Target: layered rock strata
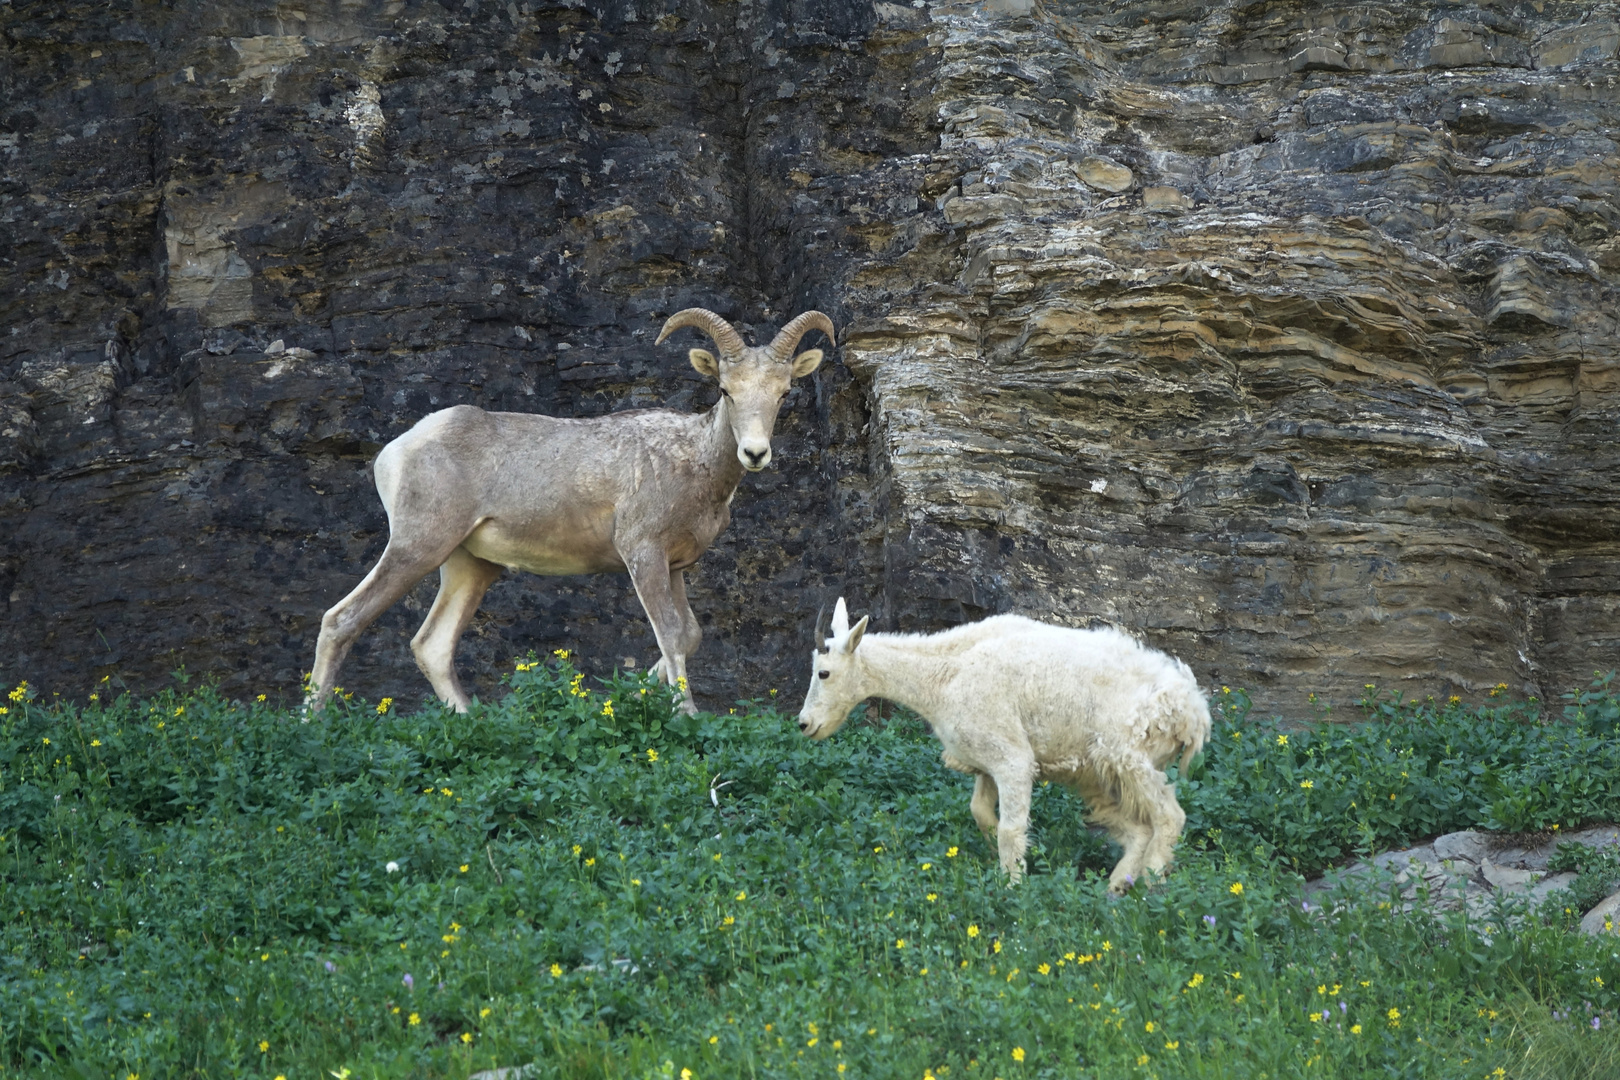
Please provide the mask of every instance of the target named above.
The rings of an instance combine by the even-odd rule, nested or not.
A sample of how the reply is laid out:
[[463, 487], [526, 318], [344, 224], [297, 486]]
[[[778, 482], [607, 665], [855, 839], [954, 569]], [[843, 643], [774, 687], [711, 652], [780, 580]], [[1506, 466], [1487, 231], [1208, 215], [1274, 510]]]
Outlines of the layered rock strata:
[[[710, 703], [800, 688], [808, 622], [833, 586], [890, 628], [922, 629], [1008, 609], [1074, 624], [1111, 620], [1188, 659], [1205, 683], [1249, 685], [1262, 707], [1302, 715], [1308, 691], [1348, 702], [1370, 681], [1423, 694], [1556, 693], [1620, 658], [1620, 147], [1620, 4], [879, 3], [304, 5], [226, 1], [209, 5], [8, 5], [0, 9], [6, 63], [0, 67], [0, 510], [0, 675], [76, 693], [105, 676], [148, 689], [181, 664], [239, 691], [292, 691], [308, 665], [320, 613], [359, 580], [387, 538], [366, 465], [377, 448], [430, 410], [456, 403], [567, 415], [713, 401], [674, 343], [650, 344], [665, 315], [701, 303], [766, 336], [796, 311], [817, 306], [849, 330], [835, 360], [788, 397], [771, 472], [744, 481], [731, 525], [691, 583], [707, 636], [692, 673]], [[600, 666], [655, 653], [626, 579], [507, 576], [464, 639], [462, 671], [487, 694], [507, 659], [530, 648], [575, 647]], [[434, 594], [429, 580], [361, 640], [342, 680], [372, 697], [425, 691], [405, 644]]]

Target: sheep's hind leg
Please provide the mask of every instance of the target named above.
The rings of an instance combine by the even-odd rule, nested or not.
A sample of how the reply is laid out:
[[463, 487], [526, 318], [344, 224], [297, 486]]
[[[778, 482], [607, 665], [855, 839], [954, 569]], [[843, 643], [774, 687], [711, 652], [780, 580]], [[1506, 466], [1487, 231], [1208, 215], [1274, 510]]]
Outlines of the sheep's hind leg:
[[441, 564], [459, 541], [432, 546], [402, 543], [396, 537], [391, 539], [377, 563], [356, 588], [325, 613], [322, 619], [306, 704], [309, 712], [320, 712], [335, 683], [338, 671], [356, 639], [380, 614], [400, 599], [425, 575]]
[[464, 547], [457, 547], [440, 567], [441, 585], [430, 611], [410, 644], [418, 665], [430, 682], [439, 698], [458, 712], [467, 712], [471, 701], [460, 684], [455, 670], [454, 657], [459, 639], [475, 613], [489, 587], [502, 574], [502, 566], [471, 555]]

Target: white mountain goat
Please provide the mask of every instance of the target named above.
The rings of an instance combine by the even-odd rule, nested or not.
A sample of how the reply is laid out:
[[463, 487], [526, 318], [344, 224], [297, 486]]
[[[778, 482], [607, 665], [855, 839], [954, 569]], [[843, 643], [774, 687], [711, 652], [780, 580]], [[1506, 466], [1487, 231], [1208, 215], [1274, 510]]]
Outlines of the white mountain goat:
[[911, 708], [928, 721], [942, 745], [945, 766], [977, 775], [970, 809], [982, 831], [997, 842], [1000, 865], [1016, 882], [1022, 875], [1032, 788], [1037, 777], [1059, 782], [1084, 799], [1090, 819], [1102, 825], [1125, 852], [1108, 879], [1111, 891], [1122, 892], [1144, 873], [1163, 874], [1186, 819], [1162, 770], [1180, 752], [1183, 772], [1208, 739], [1211, 722], [1207, 702], [1186, 665], [1114, 629], [1079, 630], [1048, 625], [1016, 615], [1001, 615], [932, 635], [865, 633], [868, 617], [851, 628], [843, 599], [838, 600], [830, 628], [818, 623], [810, 686], [798, 719], [799, 729], [812, 739], [826, 739], [844, 723], [851, 709], [867, 697], [881, 697]]
[[816, 310], [798, 315], [766, 347], [747, 347], [737, 330], [712, 311], [690, 307], [667, 319], [656, 342], [685, 326], [704, 330], [718, 347], [719, 359], [701, 348], [688, 351], [694, 369], [719, 381], [721, 399], [706, 413], [689, 415], [667, 410], [632, 410], [589, 419], [564, 419], [459, 406], [432, 413], [382, 449], [374, 464], [375, 482], [391, 526], [388, 545], [370, 574], [322, 617], [308, 704], [312, 711], [322, 708], [350, 647], [365, 627], [436, 567], [440, 572], [440, 592], [410, 647], [438, 696], [461, 712], [470, 705], [453, 668], [456, 643], [503, 567], [551, 575], [628, 571], [653, 628], [661, 655], [655, 670], [664, 681], [681, 688], [688, 713], [696, 710], [685, 680], [687, 659], [701, 643], [701, 628], [687, 601], [683, 574], [729, 524], [729, 506], [744, 470], [758, 471], [770, 463], [773, 426], [792, 379], [815, 371], [823, 357], [819, 348], [793, 355], [800, 338], [814, 328], [834, 339], [831, 319]]

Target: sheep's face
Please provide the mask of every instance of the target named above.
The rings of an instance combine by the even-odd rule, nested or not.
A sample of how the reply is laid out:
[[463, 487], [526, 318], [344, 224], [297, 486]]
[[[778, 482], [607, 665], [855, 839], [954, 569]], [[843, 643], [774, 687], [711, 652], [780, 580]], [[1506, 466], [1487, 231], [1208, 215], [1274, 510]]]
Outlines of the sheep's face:
[[824, 355], [819, 349], [808, 350], [787, 363], [776, 360], [767, 348], [745, 348], [737, 358], [717, 359], [705, 350], [693, 348], [688, 355], [695, 369], [718, 380], [724, 407], [737, 447], [738, 460], [747, 471], [760, 471], [771, 461], [771, 439], [778, 412], [794, 378], [814, 371]]
[[840, 597], [833, 619], [831, 633], [813, 653], [809, 689], [797, 720], [800, 731], [817, 741], [828, 738], [844, 724], [851, 710], [867, 696], [860, 670], [861, 658], [857, 650], [870, 618], [864, 616], [854, 627], [850, 627], [844, 602]]

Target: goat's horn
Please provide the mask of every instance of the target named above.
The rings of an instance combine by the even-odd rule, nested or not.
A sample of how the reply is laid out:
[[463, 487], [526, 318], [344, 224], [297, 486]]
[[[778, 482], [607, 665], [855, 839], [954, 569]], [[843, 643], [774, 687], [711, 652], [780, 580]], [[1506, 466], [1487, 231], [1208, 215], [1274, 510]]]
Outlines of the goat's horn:
[[789, 362], [800, 339], [812, 329], [820, 329], [825, 333], [830, 341], [836, 344], [834, 327], [829, 317], [818, 311], [808, 311], [797, 316], [782, 328], [767, 348], [777, 362]]
[[818, 614], [814, 638], [816, 651], [821, 654], [829, 652], [827, 641], [830, 631], [830, 614], [825, 604], [823, 604]]
[[709, 310], [700, 308], [688, 308], [675, 313], [666, 320], [655, 344], [661, 343], [678, 328], [692, 327], [702, 330], [710, 336], [726, 358], [732, 359], [741, 355], [745, 348], [744, 342], [736, 330], [719, 315]]

